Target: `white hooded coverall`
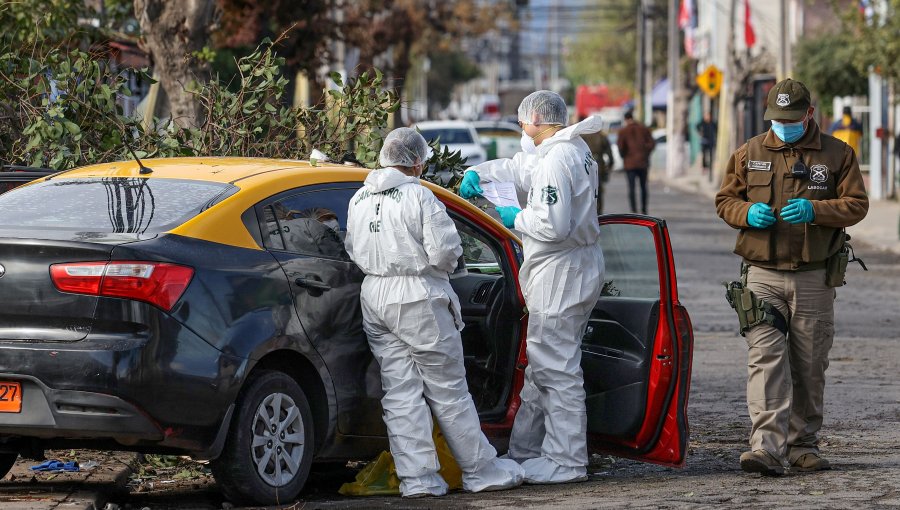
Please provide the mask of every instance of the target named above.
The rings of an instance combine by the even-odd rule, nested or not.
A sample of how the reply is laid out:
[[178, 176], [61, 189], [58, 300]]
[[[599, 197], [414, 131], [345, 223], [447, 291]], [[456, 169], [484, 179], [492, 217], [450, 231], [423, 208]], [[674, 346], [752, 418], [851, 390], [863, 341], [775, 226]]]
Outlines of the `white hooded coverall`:
[[528, 205], [515, 219], [515, 229], [521, 233], [524, 249], [524, 261], [519, 276], [529, 314], [526, 349], [528, 360], [520, 406], [514, 422], [508, 457], [523, 463], [526, 482], [547, 483], [585, 479], [587, 462], [585, 395], [581, 365], [581, 342], [592, 309], [599, 298], [603, 282], [604, 262], [599, 240], [596, 201], [599, 186], [598, 167], [580, 134], [598, 132], [602, 126], [598, 117], [590, 118], [562, 130], [538, 145], [536, 157], [519, 153], [516, 158], [487, 162], [474, 168], [482, 180], [514, 181], [519, 189], [528, 191]]
[[415, 178], [390, 167], [372, 171], [350, 202], [345, 247], [351, 258], [366, 274], [361, 291], [364, 327], [372, 352], [380, 365], [384, 395], [382, 403], [391, 448], [403, 495], [425, 494], [442, 495], [448, 487], [438, 473], [439, 466], [432, 436], [432, 412], [463, 474], [463, 489], [473, 492], [508, 487], [522, 483], [522, 469], [512, 461], [496, 458], [496, 451], [481, 431], [478, 414], [467, 387], [460, 331], [463, 327], [458, 299], [449, 282], [449, 273], [455, 270], [462, 250], [460, 237], [443, 204]]

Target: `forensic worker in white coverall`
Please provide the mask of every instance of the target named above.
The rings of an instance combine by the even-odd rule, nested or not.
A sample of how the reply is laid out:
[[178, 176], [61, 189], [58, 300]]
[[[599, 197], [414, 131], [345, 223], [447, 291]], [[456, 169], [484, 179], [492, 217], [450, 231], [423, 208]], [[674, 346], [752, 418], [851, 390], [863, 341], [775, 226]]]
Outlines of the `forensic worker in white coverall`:
[[416, 130], [400, 127], [386, 137], [379, 158], [383, 168], [372, 171], [350, 202], [345, 247], [351, 258], [366, 274], [361, 291], [363, 320], [370, 347], [381, 368], [384, 418], [403, 496], [444, 495], [449, 487], [438, 473], [439, 466], [432, 434], [432, 414], [437, 421], [455, 459], [462, 470], [464, 490], [474, 492], [509, 488], [522, 484], [523, 470], [515, 461], [496, 458], [496, 451], [481, 431], [478, 414], [467, 387], [460, 331], [463, 327], [459, 301], [449, 281], [449, 274], [455, 270], [462, 252], [460, 236], [441, 202], [419, 180], [428, 152], [427, 142]]
[[508, 457], [522, 463], [526, 483], [561, 483], [587, 480], [586, 410], [581, 363], [581, 342], [592, 309], [599, 298], [603, 282], [604, 262], [599, 240], [596, 201], [599, 186], [598, 167], [581, 135], [598, 131], [602, 126], [599, 118], [593, 116], [566, 129], [567, 109], [562, 97], [550, 91], [537, 91], [526, 97], [519, 106], [518, 117], [523, 129], [522, 152], [511, 159], [486, 162], [465, 173], [459, 192], [465, 199], [480, 194], [480, 181], [511, 181], [528, 193], [527, 208], [497, 207], [503, 223], [521, 234], [524, 247], [524, 258], [520, 278], [529, 314], [527, 337], [527, 365], [519, 409], [513, 427]]

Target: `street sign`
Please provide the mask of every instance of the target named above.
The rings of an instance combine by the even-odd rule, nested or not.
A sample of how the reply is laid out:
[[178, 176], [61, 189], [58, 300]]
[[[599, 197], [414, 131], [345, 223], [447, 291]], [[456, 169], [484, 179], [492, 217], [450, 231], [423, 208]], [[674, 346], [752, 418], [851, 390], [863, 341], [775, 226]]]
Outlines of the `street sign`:
[[722, 73], [715, 65], [709, 65], [707, 69], [696, 77], [696, 82], [698, 85], [708, 96], [713, 98], [717, 96], [721, 89], [723, 77]]

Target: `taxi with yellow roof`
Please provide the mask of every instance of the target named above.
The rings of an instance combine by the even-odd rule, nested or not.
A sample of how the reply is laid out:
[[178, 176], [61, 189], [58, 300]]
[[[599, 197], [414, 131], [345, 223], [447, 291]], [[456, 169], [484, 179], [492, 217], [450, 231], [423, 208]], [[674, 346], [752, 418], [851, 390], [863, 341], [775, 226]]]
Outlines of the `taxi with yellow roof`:
[[[0, 477], [22, 456], [32, 458], [51, 448], [91, 448], [181, 454], [208, 460], [223, 492], [230, 500], [264, 505], [293, 500], [302, 489], [315, 462], [369, 459], [387, 447], [379, 372], [363, 331], [359, 295], [363, 275], [342, 247], [349, 201], [368, 175], [364, 168], [299, 161], [242, 158], [177, 158], [99, 164], [50, 175], [0, 195]], [[667, 465], [682, 465], [687, 445], [687, 399], [693, 338], [689, 316], [678, 300], [672, 253], [664, 221], [642, 215], [601, 216], [607, 281], [582, 342], [591, 449]], [[424, 182], [446, 206], [464, 243], [464, 263], [452, 277], [466, 324], [463, 335], [467, 381], [488, 437], [503, 451], [518, 405], [526, 359], [524, 344], [527, 316], [517, 276], [523, 253], [518, 238], [478, 207], [435, 185]]]

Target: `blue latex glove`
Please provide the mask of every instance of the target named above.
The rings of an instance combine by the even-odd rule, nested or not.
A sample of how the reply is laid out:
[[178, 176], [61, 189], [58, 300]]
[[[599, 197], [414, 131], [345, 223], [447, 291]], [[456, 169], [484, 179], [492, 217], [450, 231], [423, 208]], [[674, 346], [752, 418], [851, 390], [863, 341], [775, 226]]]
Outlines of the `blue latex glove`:
[[757, 228], [767, 228], [776, 222], [776, 219], [770, 207], [766, 203], [757, 202], [752, 205], [748, 211], [747, 220], [750, 226]]
[[517, 216], [522, 211], [520, 208], [512, 206], [501, 206], [495, 208], [500, 216], [503, 223], [505, 227], [510, 228], [514, 228], [514, 224]]
[[815, 214], [813, 206], [809, 200], [801, 198], [788, 199], [788, 205], [782, 208], [780, 215], [783, 220], [793, 224], [806, 223], [811, 223], [815, 218]]
[[459, 193], [462, 198], [468, 199], [482, 195], [483, 191], [480, 186], [480, 178], [476, 171], [469, 170], [465, 172], [459, 189]]
[[80, 469], [79, 464], [75, 461], [63, 462], [59, 460], [48, 460], [38, 465], [31, 466], [31, 471], [79, 471]]

